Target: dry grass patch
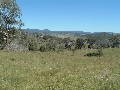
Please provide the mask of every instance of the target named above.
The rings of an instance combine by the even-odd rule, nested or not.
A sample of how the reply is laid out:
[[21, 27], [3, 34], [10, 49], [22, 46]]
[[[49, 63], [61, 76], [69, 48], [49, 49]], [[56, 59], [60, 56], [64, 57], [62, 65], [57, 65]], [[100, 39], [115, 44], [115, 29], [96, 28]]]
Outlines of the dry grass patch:
[[57, 53], [57, 52], [15, 52], [5, 51], [0, 51], [0, 89], [3, 90], [119, 90], [120, 88], [120, 49], [105, 49], [104, 51], [103, 49], [104, 56], [100, 57], [84, 57], [84, 53], [85, 54], [89, 52], [94, 52], [92, 50], [88, 51], [89, 50], [83, 50], [72, 52], [67, 52], [69, 51]]

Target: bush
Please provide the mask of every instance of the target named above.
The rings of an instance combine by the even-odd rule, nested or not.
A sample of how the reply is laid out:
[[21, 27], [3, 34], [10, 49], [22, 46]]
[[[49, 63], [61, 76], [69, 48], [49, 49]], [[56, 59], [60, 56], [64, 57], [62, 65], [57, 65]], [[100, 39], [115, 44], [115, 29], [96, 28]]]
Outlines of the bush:
[[102, 56], [103, 55], [102, 48], [99, 48], [97, 52], [99, 55], [100, 56]]
[[0, 50], [3, 50], [4, 49], [4, 45], [0, 44]]
[[7, 48], [8, 50], [17, 51], [28, 51], [28, 48], [15, 42], [11, 42], [8, 46]]
[[55, 51], [56, 47], [56, 44], [54, 42], [50, 42], [46, 44], [46, 50], [49, 51]]
[[99, 57], [101, 56], [97, 53], [86, 53], [88, 54], [84, 55], [85, 56], [91, 57], [92, 56], [99, 56]]
[[46, 50], [45, 46], [40, 46], [39, 50], [42, 52], [44, 52]]
[[4, 36], [2, 32], [0, 32], [0, 44], [3, 45], [4, 43]]
[[97, 56], [101, 57], [103, 55], [102, 50], [102, 48], [98, 49], [96, 53], [93, 52], [92, 54], [91, 52], [84, 55], [85, 56], [92, 57], [93, 56]]
[[28, 47], [29, 51], [35, 51], [37, 47], [37, 44], [35, 43], [29, 43]]

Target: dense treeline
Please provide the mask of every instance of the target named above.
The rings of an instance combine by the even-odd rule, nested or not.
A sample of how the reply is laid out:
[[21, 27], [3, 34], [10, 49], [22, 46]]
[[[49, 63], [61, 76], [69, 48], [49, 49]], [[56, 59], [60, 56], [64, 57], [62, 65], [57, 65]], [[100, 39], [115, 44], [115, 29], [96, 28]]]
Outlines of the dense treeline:
[[[96, 49], [100, 47], [105, 48], [113, 48], [118, 47], [119, 49], [120, 45], [120, 35], [116, 34], [100, 33], [94, 34], [82, 35], [76, 39], [70, 38], [62, 38], [54, 36], [52, 36], [48, 34], [47, 35], [40, 33], [32, 33], [28, 32], [30, 33], [21, 30], [17, 30], [13, 29], [9, 32], [9, 44], [7, 48], [10, 50], [23, 51], [29, 50], [30, 51], [38, 51], [38, 50], [42, 52], [49, 51], [57, 51], [70, 50], [74, 51], [78, 49]], [[0, 48], [3, 49], [5, 48], [5, 35], [4, 33], [0, 31]]]
[[0, 3], [0, 49], [6, 49], [20, 51], [24, 51], [28, 50], [31, 51], [35, 51], [40, 50], [41, 52], [50, 51], [57, 51], [70, 50], [74, 51], [78, 49], [95, 49], [100, 47], [105, 48], [111, 48], [120, 47], [120, 35], [115, 34], [101, 33], [92, 34], [82, 35], [81, 33], [73, 32], [75, 33], [69, 32], [59, 32], [59, 34], [63, 35], [63, 37], [69, 33], [72, 34], [78, 38], [62, 38], [54, 36], [53, 35], [49, 33], [49, 30], [45, 30], [46, 33], [30, 33], [20, 30], [20, 29], [24, 24], [21, 20], [21, 15], [22, 15], [19, 7], [15, 0], [1, 0]]

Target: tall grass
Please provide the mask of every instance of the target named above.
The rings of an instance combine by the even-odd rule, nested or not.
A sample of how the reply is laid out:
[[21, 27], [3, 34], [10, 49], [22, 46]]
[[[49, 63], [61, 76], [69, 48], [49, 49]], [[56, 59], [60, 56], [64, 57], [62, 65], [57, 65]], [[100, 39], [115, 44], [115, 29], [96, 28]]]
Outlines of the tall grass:
[[120, 49], [105, 49], [103, 50], [104, 56], [100, 57], [84, 57], [84, 53], [85, 54], [89, 52], [95, 52], [92, 50], [83, 50], [72, 52], [67, 52], [69, 51], [57, 53], [57, 52], [15, 52], [7, 51], [0, 51], [0, 90], [120, 90]]

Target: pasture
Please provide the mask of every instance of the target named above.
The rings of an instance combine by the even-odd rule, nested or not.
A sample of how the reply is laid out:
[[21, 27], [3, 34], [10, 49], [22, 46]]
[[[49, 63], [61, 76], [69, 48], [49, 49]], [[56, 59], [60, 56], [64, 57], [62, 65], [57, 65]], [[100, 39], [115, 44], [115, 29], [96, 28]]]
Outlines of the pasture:
[[84, 55], [89, 52], [94, 52], [94, 50], [79, 50], [74, 52], [70, 51], [59, 52], [40, 52], [36, 51], [30, 52], [22, 52], [4, 51], [0, 51], [0, 90], [120, 90], [120, 49], [116, 48], [117, 49], [104, 49], [103, 52], [104, 55], [101, 57], [85, 57]]

